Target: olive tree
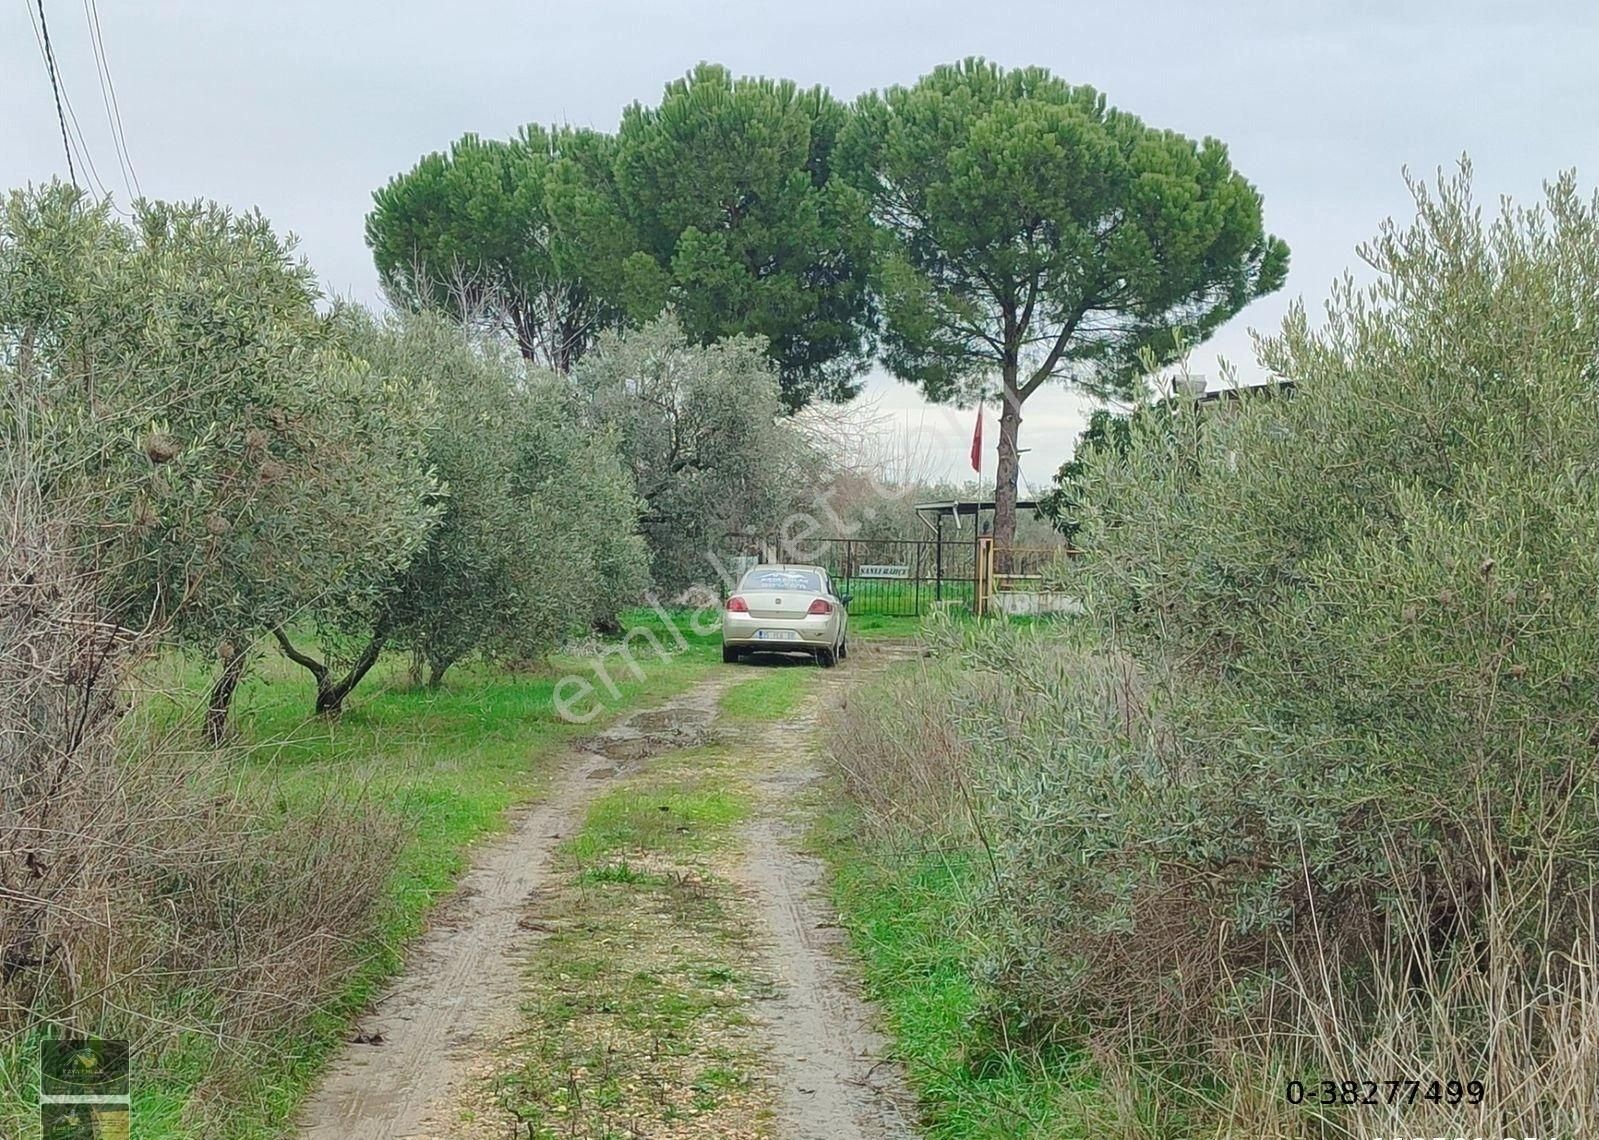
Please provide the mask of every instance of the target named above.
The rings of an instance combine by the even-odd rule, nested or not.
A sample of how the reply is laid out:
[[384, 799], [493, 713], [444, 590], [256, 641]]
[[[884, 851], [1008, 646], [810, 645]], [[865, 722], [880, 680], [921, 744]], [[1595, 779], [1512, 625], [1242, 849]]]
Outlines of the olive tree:
[[1539, 1073], [1451, 1131], [1488, 1132], [1514, 1120], [1541, 1131], [1591, 1132], [1594, 1104], [1569, 1092], [1591, 1080], [1592, 1055], [1565, 1031], [1593, 1017], [1594, 858], [1599, 842], [1594, 680], [1599, 674], [1599, 480], [1599, 197], [1580, 197], [1571, 176], [1554, 181], [1541, 205], [1479, 212], [1465, 173], [1415, 190], [1415, 220], [1389, 224], [1360, 253], [1376, 274], [1371, 284], [1337, 283], [1322, 323], [1298, 306], [1260, 350], [1263, 364], [1296, 382], [1291, 398], [1263, 390], [1202, 423], [1193, 408], [1131, 423], [1124, 454], [1107, 447], [1089, 462], [1075, 493], [1086, 553], [1073, 569], [1102, 645], [1123, 676], [1114, 686], [1055, 687], [1029, 723], [1026, 757], [1002, 756], [1006, 876], [1019, 921], [1003, 983], [1036, 1013], [1164, 1034], [1179, 1026], [1210, 1047], [1217, 1024], [1248, 1013], [1298, 1019], [1275, 1040], [1319, 1039], [1324, 1070], [1372, 1059], [1414, 1029], [1416, 1054], [1476, 1071]]
[[786, 514], [806, 499], [817, 459], [801, 434], [786, 420], [775, 370], [759, 338], [735, 337], [703, 346], [692, 343], [670, 314], [636, 331], [604, 336], [576, 373], [591, 423], [614, 434], [644, 507], [642, 530], [649, 547], [652, 575], [657, 589], [671, 594], [708, 579], [713, 570], [706, 554], [720, 549], [729, 534], [774, 535]]
[[47, 387], [58, 424], [55, 455], [46, 458], [61, 479], [118, 488], [105, 510], [103, 554], [120, 568], [107, 578], [107, 610], [127, 626], [163, 625], [183, 647], [214, 656], [222, 663], [207, 717], [212, 736], [222, 734], [232, 694], [256, 637], [315, 607], [366, 605], [419, 546], [432, 523], [432, 477], [420, 459], [426, 402], [397, 389], [345, 351], [316, 307], [318, 293], [310, 272], [259, 214], [236, 215], [216, 205], [141, 202], [129, 224], [114, 219], [108, 205], [59, 184], [10, 196], [0, 217], [0, 344], [29, 382]]
[[317, 712], [335, 713], [388, 647], [410, 652], [417, 675], [425, 663], [432, 686], [441, 683], [450, 666], [472, 653], [523, 660], [614, 616], [643, 592], [645, 559], [632, 487], [607, 434], [582, 431], [570, 386], [550, 373], [530, 369], [495, 341], [475, 338], [436, 314], [418, 313], [379, 321], [353, 314], [348, 321], [352, 345], [369, 367], [398, 387], [436, 396], [416, 465], [438, 480], [433, 502], [438, 519], [416, 556], [390, 576], [371, 605], [355, 611], [323, 610], [319, 616], [321, 656], [298, 643], [288, 628], [274, 630], [282, 652], [314, 674]]

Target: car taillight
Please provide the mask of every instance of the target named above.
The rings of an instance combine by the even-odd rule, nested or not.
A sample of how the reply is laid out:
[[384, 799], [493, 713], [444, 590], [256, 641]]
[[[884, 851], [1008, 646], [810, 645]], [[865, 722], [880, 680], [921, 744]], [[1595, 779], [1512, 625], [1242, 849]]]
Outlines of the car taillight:
[[820, 598], [816, 598], [809, 606], [807, 612], [810, 615], [824, 615], [833, 612], [833, 606], [827, 600]]
[[725, 607], [728, 612], [743, 613], [749, 613], [747, 602], [740, 596], [735, 595], [728, 599]]

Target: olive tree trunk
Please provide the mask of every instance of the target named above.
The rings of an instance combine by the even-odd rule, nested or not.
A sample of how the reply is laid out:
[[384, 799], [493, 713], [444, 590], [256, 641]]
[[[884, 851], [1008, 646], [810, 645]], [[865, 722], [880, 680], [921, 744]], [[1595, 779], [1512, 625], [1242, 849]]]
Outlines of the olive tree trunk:
[[427, 684], [429, 689], [437, 689], [442, 686], [445, 674], [453, 664], [455, 659], [436, 656], [429, 656], [429, 674]]
[[376, 663], [387, 640], [387, 630], [380, 625], [343, 678], [336, 678], [328, 665], [297, 649], [280, 628], [273, 630], [273, 634], [285, 656], [310, 671], [316, 682], [317, 690], [315, 710], [318, 715], [336, 716], [341, 712], [344, 700]]
[[245, 672], [247, 664], [247, 654], [236, 648], [230, 655], [223, 658], [221, 671], [210, 691], [205, 722], [206, 736], [213, 745], [220, 744], [226, 735], [232, 701], [238, 684]]

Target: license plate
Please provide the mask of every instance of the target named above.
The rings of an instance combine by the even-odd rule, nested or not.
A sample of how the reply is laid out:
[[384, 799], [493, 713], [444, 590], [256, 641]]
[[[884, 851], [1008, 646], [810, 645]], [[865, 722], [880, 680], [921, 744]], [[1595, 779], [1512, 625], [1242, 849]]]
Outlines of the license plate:
[[798, 632], [790, 630], [774, 630], [763, 629], [755, 631], [755, 639], [768, 640], [794, 641], [801, 640]]

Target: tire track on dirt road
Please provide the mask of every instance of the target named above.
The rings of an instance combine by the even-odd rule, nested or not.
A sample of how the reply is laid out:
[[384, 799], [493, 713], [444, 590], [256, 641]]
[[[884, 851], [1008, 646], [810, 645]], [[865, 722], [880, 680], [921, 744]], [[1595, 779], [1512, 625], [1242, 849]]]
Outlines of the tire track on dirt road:
[[361, 1021], [353, 1040], [332, 1064], [301, 1113], [300, 1140], [417, 1140], [450, 1136], [455, 1121], [446, 1118], [459, 1088], [481, 1071], [503, 1037], [518, 1028], [523, 964], [541, 937], [523, 921], [548, 876], [559, 841], [581, 828], [587, 806], [620, 767], [655, 750], [687, 746], [703, 733], [714, 715], [720, 693], [738, 678], [719, 672], [663, 706], [633, 713], [568, 755], [548, 797], [519, 813], [506, 834], [486, 844], [408, 957], [403, 973]]
[[897, 645], [871, 645], [855, 650], [851, 665], [828, 673], [794, 718], [766, 726], [756, 748], [760, 803], [746, 830], [741, 876], [764, 926], [768, 951], [766, 965], [781, 995], [764, 1009], [781, 1100], [778, 1133], [781, 1140], [912, 1140], [915, 1103], [896, 1064], [887, 1060], [888, 1041], [875, 1027], [877, 1019], [846, 964], [848, 948], [821, 888], [824, 872], [821, 861], [801, 851], [804, 823], [793, 819], [799, 798], [823, 776], [814, 757], [820, 717], [860, 673], [871, 671], [908, 652]]
[[[783, 1140], [912, 1140], [915, 1106], [849, 966], [847, 948], [822, 888], [823, 865], [801, 849], [814, 805], [807, 793], [822, 776], [815, 750], [822, 718], [852, 684], [910, 650], [895, 645], [862, 645], [841, 668], [817, 672], [799, 711], [780, 721], [717, 724], [721, 696], [729, 687], [759, 678], [760, 667], [723, 667], [672, 702], [634, 712], [566, 756], [547, 798], [515, 816], [510, 832], [480, 849], [457, 891], [410, 953], [404, 973], [361, 1022], [355, 1040], [337, 1059], [301, 1116], [300, 1140], [475, 1140], [525, 1134], [521, 1115], [513, 1120], [491, 1090], [525, 1056], [529, 975], [539, 964], [550, 899], [572, 890], [573, 871], [555, 866], [562, 841], [580, 834], [592, 803], [608, 790], [643, 786], [680, 751], [710, 745], [752, 802], [748, 817], [702, 874], [721, 870], [737, 904], [731, 919], [754, 933], [747, 943], [753, 976], [767, 979], [746, 1007], [760, 1060], [753, 1087], [771, 1115], [747, 1134]], [[676, 1118], [663, 1134], [700, 1136], [711, 1121]], [[626, 947], [627, 969], [647, 968], [649, 945]], [[633, 933], [680, 943], [688, 931], [670, 926], [653, 936], [644, 922]], [[633, 1130], [605, 1135], [655, 1135], [658, 1121]]]

